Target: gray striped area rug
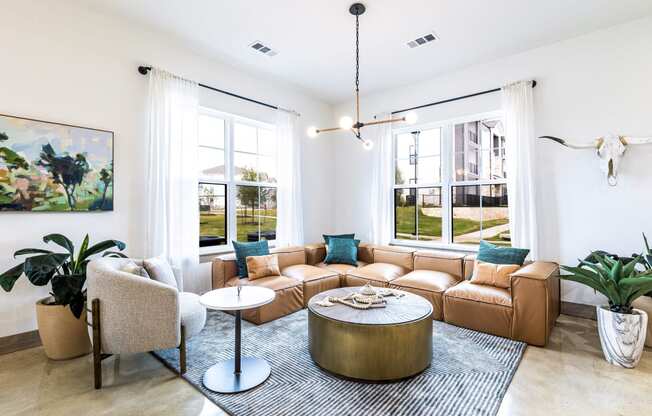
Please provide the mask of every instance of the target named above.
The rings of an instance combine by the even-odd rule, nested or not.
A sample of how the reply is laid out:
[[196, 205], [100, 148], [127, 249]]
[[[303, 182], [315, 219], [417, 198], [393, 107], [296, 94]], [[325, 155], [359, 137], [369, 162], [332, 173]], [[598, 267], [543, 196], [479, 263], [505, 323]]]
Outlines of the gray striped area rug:
[[[433, 358], [431, 366], [416, 377], [400, 382], [381, 384], [360, 383], [341, 379], [324, 372], [313, 363], [308, 352], [307, 327], [307, 313], [305, 309], [272, 322], [258, 326], [243, 321], [242, 336], [242, 355], [267, 359], [273, 369], [270, 378], [260, 386], [249, 391], [231, 395], [214, 393], [204, 388], [202, 382], [203, 373], [216, 362], [232, 358], [234, 346], [234, 317], [221, 312], [209, 311], [207, 324], [203, 331], [188, 342], [188, 368], [185, 379], [229, 414], [239, 416], [271, 416], [398, 415], [412, 416], [425, 415], [495, 415], [524, 352], [526, 344], [433, 321]], [[156, 356], [172, 369], [178, 369], [178, 350], [155, 351]]]

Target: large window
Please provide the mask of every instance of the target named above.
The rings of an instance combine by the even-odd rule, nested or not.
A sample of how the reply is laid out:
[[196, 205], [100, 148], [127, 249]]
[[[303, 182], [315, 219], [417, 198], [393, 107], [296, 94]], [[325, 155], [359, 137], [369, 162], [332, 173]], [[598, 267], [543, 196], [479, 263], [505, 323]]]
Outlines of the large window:
[[394, 130], [395, 182], [394, 187], [394, 240], [404, 240], [477, 245], [481, 239], [504, 245], [510, 245], [505, 165], [505, 140], [502, 123], [498, 114], [482, 116], [422, 126], [418, 128]]
[[200, 113], [198, 130], [199, 142], [199, 177], [200, 247], [227, 245], [232, 240], [242, 241], [275, 240], [276, 232], [276, 141], [274, 127], [267, 124], [205, 109]]

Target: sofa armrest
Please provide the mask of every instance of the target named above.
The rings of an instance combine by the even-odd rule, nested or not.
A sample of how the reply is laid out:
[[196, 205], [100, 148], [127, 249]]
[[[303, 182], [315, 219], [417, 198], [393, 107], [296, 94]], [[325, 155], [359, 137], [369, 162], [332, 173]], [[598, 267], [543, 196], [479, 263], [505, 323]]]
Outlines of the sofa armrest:
[[234, 254], [215, 257], [212, 262], [212, 288], [215, 289], [226, 287], [226, 282], [230, 279], [237, 276], [238, 271], [237, 266], [236, 259]]
[[306, 264], [313, 266], [321, 262], [325, 259], [326, 253], [325, 245], [322, 243], [316, 243], [312, 244], [309, 244], [304, 247], [305, 251], [306, 259]]
[[548, 342], [551, 331], [560, 312], [560, 296], [559, 267], [557, 263], [536, 261], [523, 267], [511, 275], [511, 288], [513, 312], [512, 329], [512, 338], [526, 342], [532, 345], [545, 346]]
[[88, 302], [91, 303], [95, 298], [99, 300], [102, 352], [116, 354], [142, 352], [177, 347], [180, 342], [180, 316], [179, 293], [176, 288], [156, 281], [117, 270], [112, 270], [92, 261], [88, 266]]

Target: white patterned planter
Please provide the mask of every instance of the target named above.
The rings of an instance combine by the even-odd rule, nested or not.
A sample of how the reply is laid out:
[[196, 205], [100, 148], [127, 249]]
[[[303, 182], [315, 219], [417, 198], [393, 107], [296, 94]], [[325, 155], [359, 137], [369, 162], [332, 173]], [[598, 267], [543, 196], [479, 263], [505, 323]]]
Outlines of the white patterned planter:
[[641, 357], [644, 345], [646, 335], [648, 316], [643, 310], [634, 309], [632, 314], [624, 314], [612, 312], [605, 306], [596, 306], [597, 312], [598, 327], [602, 349], [606, 360], [611, 364], [625, 368], [635, 368]]

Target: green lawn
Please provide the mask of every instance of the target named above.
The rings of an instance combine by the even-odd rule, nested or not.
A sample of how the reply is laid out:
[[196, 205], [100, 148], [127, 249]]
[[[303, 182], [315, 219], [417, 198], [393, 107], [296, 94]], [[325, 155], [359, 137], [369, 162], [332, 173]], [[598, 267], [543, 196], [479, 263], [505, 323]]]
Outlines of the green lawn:
[[[439, 217], [432, 217], [426, 215], [419, 209], [419, 236], [428, 239], [434, 237], [440, 238], [442, 234], [442, 219]], [[396, 215], [397, 233], [404, 234], [413, 234], [415, 226], [414, 208], [410, 207], [400, 207], [396, 209]], [[453, 221], [453, 232], [454, 236], [458, 236], [480, 230], [480, 222], [468, 219], [455, 218]], [[483, 222], [483, 228], [487, 228], [508, 223], [508, 219], [497, 219], [495, 220], [488, 220]]]
[[[252, 217], [251, 211], [247, 211], [247, 217], [244, 216], [244, 211], [238, 211], [236, 218], [237, 222], [237, 241], [247, 241], [247, 234], [251, 232], [258, 232], [258, 215], [262, 216], [261, 218], [261, 231], [273, 231], [276, 227], [276, 209], [264, 210], [260, 209], [255, 211], [256, 217]], [[216, 214], [200, 213], [200, 236], [225, 236], [225, 227], [224, 214]]]

